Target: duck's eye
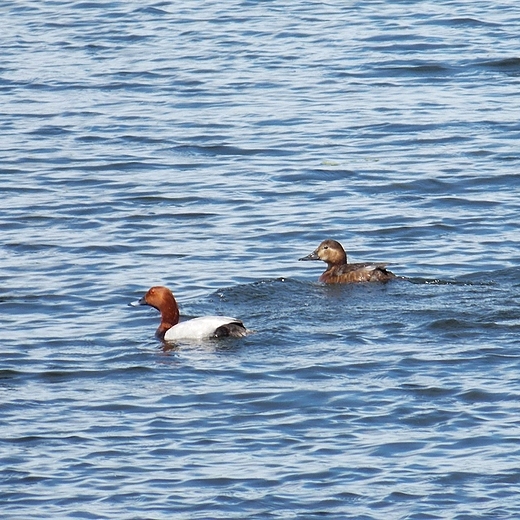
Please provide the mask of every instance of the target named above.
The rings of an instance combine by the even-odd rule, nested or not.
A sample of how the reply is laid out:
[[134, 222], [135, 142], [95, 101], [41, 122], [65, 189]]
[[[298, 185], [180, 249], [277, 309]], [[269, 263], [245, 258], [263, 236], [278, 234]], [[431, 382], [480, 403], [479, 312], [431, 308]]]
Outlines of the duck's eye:
[[328, 246], [324, 246], [323, 249], [328, 249]]

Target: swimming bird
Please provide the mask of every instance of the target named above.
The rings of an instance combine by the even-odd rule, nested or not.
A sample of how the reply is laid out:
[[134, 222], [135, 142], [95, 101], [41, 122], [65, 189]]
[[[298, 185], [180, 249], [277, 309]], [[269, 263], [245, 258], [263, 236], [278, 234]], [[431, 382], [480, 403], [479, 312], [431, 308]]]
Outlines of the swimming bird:
[[249, 332], [241, 321], [235, 318], [223, 316], [206, 316], [179, 322], [180, 317], [178, 305], [171, 290], [163, 286], [155, 286], [150, 288], [142, 298], [129, 304], [133, 306], [148, 305], [158, 310], [161, 314], [161, 322], [156, 332], [156, 336], [160, 339], [167, 342], [174, 342], [178, 340], [184, 340], [193, 339], [197, 340], [226, 337], [243, 337]]
[[386, 269], [386, 263], [347, 263], [347, 255], [341, 244], [335, 240], [327, 239], [322, 242], [315, 251], [304, 257], [299, 259], [300, 261], [321, 260], [327, 263], [327, 268], [324, 273], [320, 276], [319, 281], [327, 284], [342, 283], [375, 282], [386, 282], [396, 277], [394, 273]]

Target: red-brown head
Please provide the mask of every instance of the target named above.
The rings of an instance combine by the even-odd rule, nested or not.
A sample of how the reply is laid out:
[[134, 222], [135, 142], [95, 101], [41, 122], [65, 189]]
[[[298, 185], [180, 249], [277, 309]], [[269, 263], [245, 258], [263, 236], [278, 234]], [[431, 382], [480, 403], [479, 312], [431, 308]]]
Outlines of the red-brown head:
[[148, 290], [146, 294], [141, 299], [134, 303], [134, 305], [148, 305], [157, 309], [161, 314], [161, 323], [155, 334], [160, 338], [163, 338], [166, 331], [175, 325], [179, 322], [179, 310], [175, 299], [171, 290], [163, 286], [154, 286]]

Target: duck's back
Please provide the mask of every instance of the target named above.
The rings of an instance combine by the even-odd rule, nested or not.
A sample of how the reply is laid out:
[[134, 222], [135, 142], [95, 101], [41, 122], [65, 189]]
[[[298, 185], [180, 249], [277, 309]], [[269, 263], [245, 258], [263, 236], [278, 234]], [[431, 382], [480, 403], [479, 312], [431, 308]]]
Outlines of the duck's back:
[[325, 283], [349, 283], [372, 282], [386, 282], [396, 277], [394, 273], [386, 269], [387, 264], [381, 263], [354, 263], [352, 264], [344, 264], [332, 267], [326, 270], [320, 277], [319, 281]]

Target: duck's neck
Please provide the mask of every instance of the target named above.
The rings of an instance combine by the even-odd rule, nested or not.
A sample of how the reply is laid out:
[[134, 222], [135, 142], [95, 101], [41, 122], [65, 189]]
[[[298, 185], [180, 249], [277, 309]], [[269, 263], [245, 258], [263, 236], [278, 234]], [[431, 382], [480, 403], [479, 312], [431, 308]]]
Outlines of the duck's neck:
[[174, 326], [179, 323], [179, 313], [178, 308], [174, 300], [170, 302], [163, 302], [160, 310], [161, 314], [161, 322], [156, 332], [156, 336], [163, 340], [166, 331]]
[[347, 257], [346, 253], [341, 254], [339, 251], [335, 256], [327, 261], [327, 270], [328, 270], [336, 266], [340, 266], [346, 264], [347, 264]]

